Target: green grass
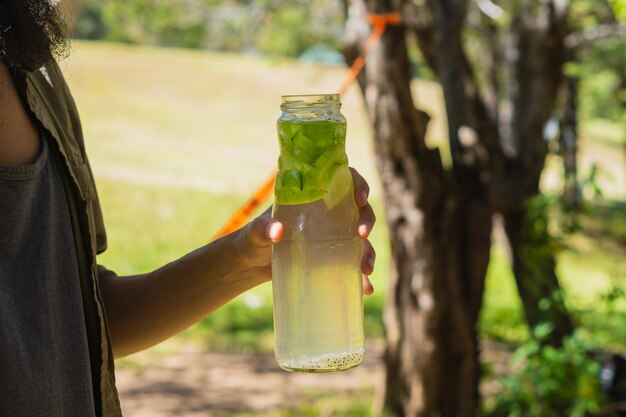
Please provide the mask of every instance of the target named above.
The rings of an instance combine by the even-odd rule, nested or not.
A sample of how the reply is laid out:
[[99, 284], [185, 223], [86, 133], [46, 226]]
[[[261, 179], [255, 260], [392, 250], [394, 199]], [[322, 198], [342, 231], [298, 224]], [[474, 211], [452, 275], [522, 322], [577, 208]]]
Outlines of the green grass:
[[491, 256], [486, 279], [486, 285], [483, 302], [483, 306], [479, 320], [479, 331], [484, 337], [506, 343], [520, 343], [528, 338], [528, 331], [524, 320], [521, 303], [517, 294], [513, 275], [509, 265], [506, 253], [502, 247], [494, 245], [491, 252]]
[[[278, 149], [275, 130], [280, 94], [334, 92], [344, 78], [345, 69], [309, 66], [289, 61], [276, 62], [230, 54], [139, 47], [101, 43], [77, 42], [72, 57], [61, 64], [81, 112], [89, 154], [99, 190], [109, 237], [109, 248], [98, 261], [122, 275], [148, 272], [208, 242], [231, 214], [267, 176], [276, 163]], [[599, 300], [616, 285], [624, 260], [623, 241], [624, 231], [623, 208], [598, 208], [583, 223], [588, 234], [579, 233], [571, 241], [571, 247], [559, 256], [559, 269], [569, 304], [589, 337], [613, 346], [626, 339], [626, 306], [619, 300], [609, 308]], [[367, 178], [372, 188], [372, 201], [379, 221], [371, 239], [378, 254], [376, 271], [372, 278], [377, 293], [365, 300], [366, 332], [377, 338], [383, 334], [382, 313], [386, 292], [389, 252], [379, 181], [376, 172], [369, 129], [359, 93], [353, 86], [341, 100], [348, 123], [348, 153], [352, 164]], [[268, 351], [272, 350], [271, 286], [267, 284], [248, 292], [180, 336], [202, 340], [211, 350]], [[494, 245], [488, 273], [484, 307], [479, 323], [482, 336], [515, 344], [525, 340], [527, 332], [505, 251]], [[586, 126], [582, 170], [594, 161], [603, 161], [620, 182], [619, 157], [613, 142], [623, 143], [623, 129], [607, 124]], [[415, 88], [418, 105], [427, 107], [433, 115], [428, 141], [440, 144], [446, 133], [440, 91], [434, 84], [419, 81]], [[594, 144], [595, 136], [610, 138], [609, 143]]]
[[104, 179], [96, 179], [108, 233], [108, 250], [99, 257], [99, 262], [127, 275], [147, 272], [162, 266], [165, 262], [172, 261], [191, 251], [201, 245], [206, 244], [219, 227], [222, 219], [227, 218], [231, 211], [241, 203], [241, 196], [182, 189], [174, 187], [168, 188], [115, 181]]

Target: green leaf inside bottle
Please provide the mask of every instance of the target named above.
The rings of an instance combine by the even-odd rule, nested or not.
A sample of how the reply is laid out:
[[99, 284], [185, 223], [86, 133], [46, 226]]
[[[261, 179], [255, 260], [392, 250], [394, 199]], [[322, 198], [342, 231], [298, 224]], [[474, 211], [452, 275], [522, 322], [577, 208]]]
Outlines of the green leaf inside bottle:
[[345, 153], [345, 141], [346, 127], [345, 123], [321, 120], [300, 122], [282, 121], [278, 122], [278, 133], [281, 150], [281, 155], [279, 159], [279, 171], [276, 178], [275, 195], [277, 204], [304, 204], [323, 199], [328, 207], [332, 207], [352, 192], [352, 179], [349, 174], [347, 157]]

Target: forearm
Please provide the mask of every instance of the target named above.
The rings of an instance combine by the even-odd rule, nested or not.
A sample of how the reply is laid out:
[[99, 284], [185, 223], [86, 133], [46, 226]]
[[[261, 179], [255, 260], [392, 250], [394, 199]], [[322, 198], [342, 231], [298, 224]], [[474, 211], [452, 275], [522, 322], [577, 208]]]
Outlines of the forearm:
[[149, 274], [126, 277], [116, 277], [105, 282], [101, 289], [106, 311], [115, 358], [119, 358], [150, 347], [174, 335], [187, 328], [243, 292], [269, 279], [271, 274], [267, 267], [251, 265], [237, 257], [239, 250], [236, 236], [231, 235], [203, 247]]

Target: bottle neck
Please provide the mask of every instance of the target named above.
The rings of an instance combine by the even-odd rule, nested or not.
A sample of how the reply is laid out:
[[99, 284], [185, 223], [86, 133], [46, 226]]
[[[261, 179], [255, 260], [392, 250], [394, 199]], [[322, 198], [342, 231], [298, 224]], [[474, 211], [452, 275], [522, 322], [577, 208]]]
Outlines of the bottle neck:
[[340, 99], [338, 94], [322, 94], [320, 95], [294, 95], [282, 96], [281, 101], [282, 120], [288, 120], [305, 122], [308, 121], [333, 121], [340, 122], [345, 121], [340, 111], [341, 107]]
[[296, 113], [306, 111], [313, 111], [317, 110], [332, 111], [332, 110], [339, 111], [341, 107], [340, 98], [338, 94], [320, 94], [318, 95], [286, 95], [281, 97], [281, 109], [283, 112]]

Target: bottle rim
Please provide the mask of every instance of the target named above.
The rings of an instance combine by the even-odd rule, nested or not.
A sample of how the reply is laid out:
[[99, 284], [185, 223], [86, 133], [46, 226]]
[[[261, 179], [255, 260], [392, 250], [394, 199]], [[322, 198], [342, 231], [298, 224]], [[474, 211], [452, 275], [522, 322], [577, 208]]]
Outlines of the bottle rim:
[[293, 95], [281, 95], [281, 109], [285, 110], [292, 109], [296, 109], [316, 107], [341, 106], [340, 99], [340, 95], [336, 93], [329, 94], [315, 94]]

